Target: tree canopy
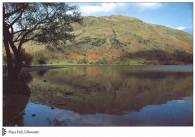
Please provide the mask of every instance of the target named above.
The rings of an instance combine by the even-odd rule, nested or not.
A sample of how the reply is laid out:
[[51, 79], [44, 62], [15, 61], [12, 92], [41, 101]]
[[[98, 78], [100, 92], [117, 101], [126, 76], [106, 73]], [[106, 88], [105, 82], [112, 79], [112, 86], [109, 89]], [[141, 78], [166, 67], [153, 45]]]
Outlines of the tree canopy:
[[[7, 57], [8, 75], [12, 77], [12, 76], [17, 77], [21, 69], [22, 61], [20, 53], [22, 48], [23, 43], [27, 42], [31, 40], [35, 41], [40, 42], [46, 45], [48, 44], [54, 46], [61, 44], [65, 44], [67, 40], [74, 41], [75, 37], [73, 31], [72, 23], [82, 23], [82, 19], [77, 6], [70, 6], [64, 3], [3, 3], [3, 39]], [[16, 60], [16, 65], [12, 67], [12, 58], [10, 50], [11, 48], [13, 52]]]

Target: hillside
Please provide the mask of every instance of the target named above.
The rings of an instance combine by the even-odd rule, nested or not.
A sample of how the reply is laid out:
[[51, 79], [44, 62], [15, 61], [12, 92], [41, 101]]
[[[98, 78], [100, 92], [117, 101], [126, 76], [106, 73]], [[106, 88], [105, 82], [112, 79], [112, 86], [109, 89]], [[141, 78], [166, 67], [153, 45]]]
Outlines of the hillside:
[[94, 17], [90, 16], [84, 18], [83, 24], [73, 24], [75, 31], [76, 38], [74, 43], [67, 42], [67, 44], [63, 45], [59, 45], [56, 47], [51, 47], [42, 45], [38, 45], [32, 42], [27, 43], [24, 47], [26, 51], [33, 54], [35, 64], [36, 59], [43, 55], [47, 58], [47, 63], [51, 64], [106, 64], [132, 65], [133, 64], [192, 64], [193, 60], [193, 37], [192, 35], [182, 31], [158, 25], [146, 23], [136, 18], [132, 17], [114, 15], [112, 16]]

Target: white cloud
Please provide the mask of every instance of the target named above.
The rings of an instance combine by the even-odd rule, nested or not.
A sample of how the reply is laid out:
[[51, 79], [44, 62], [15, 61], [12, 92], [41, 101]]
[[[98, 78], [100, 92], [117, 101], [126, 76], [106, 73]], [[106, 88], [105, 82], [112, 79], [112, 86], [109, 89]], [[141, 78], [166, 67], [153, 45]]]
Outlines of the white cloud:
[[173, 29], [177, 29], [188, 33], [193, 34], [193, 27], [187, 27], [181, 26]]
[[94, 16], [101, 15], [112, 14], [116, 14], [116, 13], [120, 14], [120, 12], [129, 12], [130, 10], [136, 12], [143, 12], [144, 10], [151, 9], [156, 9], [161, 7], [163, 5], [160, 3], [96, 3], [94, 4], [81, 4], [80, 6], [81, 14], [85, 16], [94, 15]]
[[187, 28], [185, 27], [181, 26], [174, 29], [182, 30], [185, 30]]
[[134, 6], [135, 6], [137, 11], [140, 12], [142, 12], [149, 9], [157, 9], [162, 7], [162, 4], [160, 3], [135, 3]]
[[113, 3], [103, 3], [100, 5], [81, 5], [80, 8], [82, 14], [85, 15], [93, 15], [95, 13], [104, 13], [111, 12], [116, 8], [117, 4]]
[[73, 14], [73, 11], [67, 11], [66, 14]]
[[139, 5], [143, 8], [159, 8], [163, 5], [160, 3], [136, 3]]

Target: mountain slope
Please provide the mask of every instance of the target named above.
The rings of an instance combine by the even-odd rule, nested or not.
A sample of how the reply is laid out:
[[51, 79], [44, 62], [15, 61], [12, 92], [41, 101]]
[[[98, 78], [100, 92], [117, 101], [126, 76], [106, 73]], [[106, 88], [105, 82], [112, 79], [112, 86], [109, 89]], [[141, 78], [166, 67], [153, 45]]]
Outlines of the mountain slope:
[[33, 43], [26, 44], [32, 46], [26, 46], [26, 51], [31, 53], [34, 51], [34, 56], [35, 58], [42, 54], [48, 58], [48, 63], [53, 64], [120, 64], [128, 65], [133, 64], [192, 64], [193, 60], [192, 58], [193, 48], [193, 37], [192, 35], [182, 31], [158, 25], [146, 23], [136, 18], [132, 17], [114, 15], [112, 16], [94, 17], [90, 16], [88, 17], [84, 17], [83, 23], [81, 25], [77, 24], [73, 24], [75, 31], [76, 38], [74, 43], [67, 42], [67, 45], [58, 45], [56, 48], [52, 47], [46, 47], [46, 51], [43, 47], [38, 50], [34, 50], [38, 47], [33, 45], [32, 47]]

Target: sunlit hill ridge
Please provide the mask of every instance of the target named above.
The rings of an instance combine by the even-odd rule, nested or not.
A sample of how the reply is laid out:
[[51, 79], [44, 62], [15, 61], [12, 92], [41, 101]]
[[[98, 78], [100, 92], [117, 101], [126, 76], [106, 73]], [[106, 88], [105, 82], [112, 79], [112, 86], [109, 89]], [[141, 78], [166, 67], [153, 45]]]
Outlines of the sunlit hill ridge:
[[76, 36], [75, 43], [68, 42], [64, 45], [58, 45], [54, 47], [42, 45], [38, 45], [32, 41], [24, 45], [26, 52], [32, 53], [34, 59], [33, 63], [36, 64], [36, 60], [41, 56], [45, 56], [47, 59], [47, 64], [57, 64], [61, 65], [72, 64], [89, 64], [93, 65], [110, 64], [124, 65], [151, 64], [157, 65], [160, 64], [193, 64], [193, 35], [176, 29], [169, 28], [164, 26], [146, 23], [136, 18], [132, 17], [113, 15], [114, 16], [92, 17], [94, 16], [84, 17], [83, 24], [73, 24], [74, 28], [74, 32]]

